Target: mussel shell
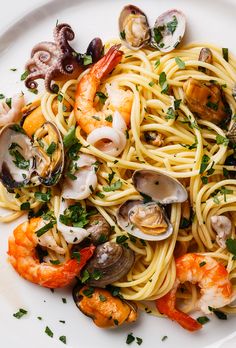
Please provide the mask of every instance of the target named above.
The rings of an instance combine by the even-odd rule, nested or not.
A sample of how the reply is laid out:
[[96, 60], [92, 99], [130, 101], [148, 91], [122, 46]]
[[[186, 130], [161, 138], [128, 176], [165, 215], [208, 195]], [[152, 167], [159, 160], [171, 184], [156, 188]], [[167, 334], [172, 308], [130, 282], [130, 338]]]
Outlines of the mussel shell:
[[180, 202], [184, 202], [188, 197], [187, 191], [183, 185], [177, 180], [163, 173], [155, 171], [149, 170], [138, 170], [134, 172], [132, 179], [134, 186], [137, 191], [150, 197], [154, 201], [158, 202], [162, 204], [168, 204]]
[[117, 244], [117, 243], [109, 241], [105, 243], [98, 246], [97, 247], [93, 256], [89, 261], [85, 268], [91, 275], [95, 271], [99, 271], [101, 275], [99, 279], [95, 279], [89, 278], [86, 284], [93, 286], [104, 287], [107, 285], [119, 280], [120, 279], [129, 272], [135, 260], [134, 253], [131, 249], [125, 247], [121, 244]]
[[165, 12], [158, 17], [152, 30], [151, 46], [163, 52], [169, 52], [175, 49], [181, 41], [184, 35], [186, 26], [186, 20], [185, 16], [181, 11], [174, 9]]
[[[139, 205], [144, 205], [143, 201], [139, 200], [128, 200], [120, 206], [116, 215], [118, 225], [124, 230], [128, 232], [130, 234], [136, 237], [144, 240], [153, 241], [160, 241], [168, 238], [173, 232], [173, 227], [170, 222], [164, 209], [163, 207], [162, 211], [163, 215], [166, 222], [168, 226], [166, 231], [157, 235], [146, 234], [140, 230], [130, 222], [129, 217], [131, 211], [133, 207]], [[158, 203], [154, 202], [149, 202], [151, 203], [147, 203], [147, 205], [151, 205], [151, 204], [155, 205]]]
[[[0, 133], [0, 146], [1, 150], [0, 155], [0, 179], [3, 185], [10, 191], [15, 188], [25, 186], [29, 183], [34, 167], [34, 158], [35, 157], [31, 156], [32, 152], [32, 143], [30, 139], [19, 125], [13, 123], [7, 125], [3, 127]], [[16, 151], [21, 157], [29, 163], [26, 165], [25, 169], [20, 167], [15, 164], [17, 163], [16, 158], [10, 154], [10, 150]]]
[[[57, 184], [62, 174], [64, 166], [64, 150], [63, 141], [60, 133], [56, 125], [51, 122], [45, 122], [42, 127], [41, 127], [35, 132], [33, 146], [37, 148], [36, 155], [36, 167], [37, 173], [39, 177], [39, 181], [45, 186], [53, 186]], [[49, 136], [56, 145], [55, 151], [51, 154], [47, 154], [47, 149], [40, 146], [40, 142], [45, 136]]]
[[[121, 38], [126, 46], [134, 50], [137, 50], [149, 43], [151, 37], [151, 33], [148, 22], [147, 18], [144, 12], [137, 7], [133, 5], [128, 5], [123, 8], [123, 9], [120, 14], [119, 21], [119, 29], [121, 37]], [[136, 26], [136, 33], [132, 32], [132, 34], [136, 36], [133, 36], [133, 38], [131, 38], [127, 35], [131, 33], [127, 30], [127, 23], [133, 18], [130, 16], [136, 16], [138, 17], [135, 17], [140, 19], [139, 25], [142, 24], [143, 28], [138, 28], [138, 26]]]

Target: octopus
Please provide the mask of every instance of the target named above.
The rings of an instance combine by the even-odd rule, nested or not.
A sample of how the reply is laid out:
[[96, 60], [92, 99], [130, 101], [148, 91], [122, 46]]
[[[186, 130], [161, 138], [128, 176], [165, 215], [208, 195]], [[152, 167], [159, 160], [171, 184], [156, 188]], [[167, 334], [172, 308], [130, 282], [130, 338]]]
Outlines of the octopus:
[[26, 88], [35, 89], [38, 85], [35, 80], [40, 79], [45, 79], [45, 87], [48, 92], [55, 93], [55, 84], [54, 87], [52, 81], [61, 81], [69, 79], [77, 78], [82, 71], [81, 61], [78, 58], [78, 53], [69, 45], [68, 41], [72, 41], [74, 39], [75, 35], [70, 25], [64, 23], [56, 25], [54, 32], [54, 42], [43, 41], [34, 46], [31, 53], [31, 57], [26, 64], [26, 70], [28, 71], [28, 75], [25, 81]]

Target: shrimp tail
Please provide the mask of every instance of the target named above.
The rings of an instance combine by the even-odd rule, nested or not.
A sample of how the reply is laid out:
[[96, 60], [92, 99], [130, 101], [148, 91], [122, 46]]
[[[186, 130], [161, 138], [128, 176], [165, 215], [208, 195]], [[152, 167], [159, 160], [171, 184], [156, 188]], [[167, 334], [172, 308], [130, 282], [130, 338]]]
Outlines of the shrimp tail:
[[104, 77], [108, 75], [117, 65], [121, 60], [123, 55], [123, 51], [119, 50], [119, 49], [121, 45], [113, 45], [109, 50], [93, 67], [90, 72], [96, 77], [96, 79], [100, 80]]
[[191, 332], [196, 331], [202, 328], [202, 325], [188, 315], [179, 310], [178, 311], [175, 307], [176, 299], [176, 293], [178, 285], [178, 283], [173, 289], [164, 296], [161, 298], [156, 300], [156, 306], [160, 313], [164, 314], [172, 320], [176, 321], [180, 325], [184, 328]]

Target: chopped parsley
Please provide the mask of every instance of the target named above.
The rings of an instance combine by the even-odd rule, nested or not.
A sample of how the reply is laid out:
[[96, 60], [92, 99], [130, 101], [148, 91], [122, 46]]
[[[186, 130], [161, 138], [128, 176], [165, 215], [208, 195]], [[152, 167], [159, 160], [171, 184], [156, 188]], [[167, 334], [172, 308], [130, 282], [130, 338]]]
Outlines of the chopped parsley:
[[210, 101], [209, 100], [206, 104], [207, 107], [215, 111], [219, 110], [218, 109], [218, 103], [214, 103]]
[[109, 186], [103, 186], [103, 191], [108, 192], [115, 191], [121, 188], [122, 186], [122, 182], [119, 180]]
[[178, 110], [182, 101], [181, 99], [175, 99], [174, 102], [174, 106], [175, 110]]
[[38, 320], [42, 320], [42, 317], [38, 316], [37, 318]]
[[149, 84], [150, 87], [153, 87], [155, 83], [154, 81], [150, 81]]
[[65, 305], [67, 302], [66, 298], [62, 298], [62, 301]]
[[207, 264], [205, 263], [207, 262], [203, 261], [199, 263], [199, 266], [202, 267]]
[[159, 84], [161, 88], [161, 93], [165, 94], [167, 93], [169, 88], [166, 78], [166, 74], [163, 70], [163, 73], [162, 71], [159, 77]]
[[49, 191], [45, 193], [41, 192], [36, 192], [34, 193], [34, 197], [40, 202], [49, 202], [51, 197], [51, 191]]
[[20, 80], [21, 78], [21, 81], [25, 80], [28, 76], [29, 75], [29, 71], [25, 71], [21, 76]]
[[81, 282], [84, 283], [90, 278], [90, 274], [89, 274], [88, 270], [85, 270], [83, 273], [82, 277], [81, 278]]
[[66, 135], [65, 135], [63, 139], [63, 143], [65, 148], [68, 148], [77, 142], [77, 139], [75, 135], [75, 128], [73, 125], [68, 131]]
[[50, 222], [35, 232], [37, 235], [39, 237], [46, 233], [48, 231], [53, 228], [54, 223], [51, 221]]
[[222, 54], [224, 59], [228, 62], [228, 57], [229, 59], [228, 52], [228, 48], [222, 48]]
[[12, 106], [12, 98], [6, 98], [6, 100], [5, 101], [9, 108], [13, 107]]
[[9, 70], [14, 72], [18, 70], [15, 68], [12, 68]]
[[154, 41], [155, 41], [157, 45], [159, 45], [163, 38], [162, 31], [165, 28], [161, 26], [157, 27], [154, 27], [153, 32], [154, 36], [153, 34]]
[[60, 93], [62, 92], [60, 92], [57, 97], [58, 101], [61, 102], [62, 102], [63, 98], [63, 95]]
[[154, 64], [154, 65], [155, 70], [160, 64], [160, 59], [157, 59], [155, 63]]
[[5, 98], [4, 94], [0, 94], [0, 99], [4, 99]]
[[178, 112], [177, 114], [174, 109], [171, 107], [169, 107], [167, 111], [167, 113], [165, 117], [168, 121], [168, 119], [172, 119], [176, 120], [178, 116]]
[[116, 239], [116, 243], [121, 244], [128, 240], [129, 238], [125, 235], [119, 235], [121, 236], [117, 236]]
[[207, 184], [208, 182], [208, 177], [207, 176], [203, 176], [202, 175], [201, 180], [203, 184]]
[[81, 205], [80, 203], [74, 203], [76, 204], [72, 205], [65, 209], [64, 214], [61, 214], [59, 217], [60, 222], [68, 226], [80, 227], [83, 228], [88, 222], [88, 218], [89, 214], [86, 211]]
[[60, 336], [59, 339], [59, 340], [65, 344], [66, 344], [66, 336], [62, 335], [64, 336]]
[[236, 239], [235, 239], [230, 238], [226, 240], [226, 245], [227, 249], [230, 253], [234, 255], [233, 258], [236, 259]]
[[177, 27], [178, 23], [176, 16], [173, 16], [173, 20], [167, 23], [167, 26], [166, 24], [168, 31], [169, 29], [169, 33], [170, 31], [172, 35], [175, 31]]
[[25, 202], [21, 204], [20, 209], [21, 210], [30, 210], [30, 203], [29, 202]]
[[210, 160], [209, 156], [208, 156], [204, 154], [202, 157], [201, 165], [200, 167], [199, 174], [202, 174], [206, 169]]
[[75, 251], [73, 252], [72, 253], [71, 259], [72, 258], [77, 259], [78, 262], [80, 262], [81, 256], [79, 251]]
[[110, 115], [108, 116], [104, 119], [108, 122], [112, 123], [113, 122], [113, 118], [112, 115]]
[[107, 96], [102, 92], [96, 92], [96, 96], [98, 96], [101, 103], [104, 104], [105, 104], [106, 99], [107, 101]]
[[48, 326], [46, 326], [45, 331], [45, 332], [49, 337], [53, 337], [53, 333]]
[[55, 151], [57, 147], [57, 144], [56, 143], [52, 141], [50, 145], [48, 147], [46, 151], [48, 155], [52, 155]]
[[92, 56], [90, 55], [86, 55], [86, 53], [83, 57], [83, 65], [86, 66], [90, 64], [92, 64]]
[[[19, 151], [14, 148], [13, 150], [12, 147], [13, 144], [12, 143], [9, 149], [9, 152], [12, 157], [14, 157], [15, 161], [14, 159], [13, 162], [19, 169], [28, 170], [30, 165], [30, 161], [25, 159]], [[17, 143], [16, 146], [19, 146]]]
[[115, 173], [112, 169], [112, 172], [108, 174], [108, 182], [110, 185], [115, 175]]
[[216, 142], [218, 145], [223, 144], [224, 146], [228, 146], [229, 142], [229, 139], [228, 138], [218, 134], [216, 137]]
[[130, 344], [135, 340], [135, 336], [134, 338], [133, 333], [132, 333], [128, 334], [128, 335], [126, 339], [126, 344]]
[[198, 317], [197, 320], [199, 323], [203, 325], [210, 321], [210, 319], [208, 317], [204, 316], [200, 317]]
[[169, 337], [165, 335], [165, 336], [162, 337], [161, 341], [164, 341]]
[[185, 62], [180, 59], [179, 57], [175, 57], [175, 61], [179, 68], [180, 69], [185, 69]]
[[120, 35], [121, 39], [125, 40], [126, 37], [125, 30], [124, 30], [120, 32]]
[[107, 300], [106, 296], [105, 296], [101, 294], [99, 296], [99, 300], [102, 302], [108, 301]]
[[50, 263], [54, 265], [59, 265], [60, 263], [60, 261], [58, 260], [50, 260]]
[[136, 337], [136, 343], [139, 345], [141, 345], [143, 341], [143, 339], [139, 337]]
[[92, 296], [94, 292], [94, 288], [92, 287], [90, 287], [88, 288], [84, 290], [83, 289], [83, 293], [86, 297], [91, 298], [92, 298]]
[[208, 305], [208, 309], [216, 315], [218, 319], [223, 320], [227, 320], [227, 315], [221, 311], [209, 306]]
[[101, 192], [97, 192], [96, 195], [97, 196], [102, 199], [106, 196]]
[[21, 308], [17, 311], [19, 312], [14, 313], [13, 316], [18, 319], [19, 319], [28, 313], [28, 311], [24, 309]]

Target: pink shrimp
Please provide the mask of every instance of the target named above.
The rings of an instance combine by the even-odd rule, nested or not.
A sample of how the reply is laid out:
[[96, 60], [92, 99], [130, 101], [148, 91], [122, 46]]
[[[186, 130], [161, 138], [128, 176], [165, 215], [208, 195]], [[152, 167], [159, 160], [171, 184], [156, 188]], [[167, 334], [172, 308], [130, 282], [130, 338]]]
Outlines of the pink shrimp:
[[201, 298], [199, 299], [198, 306], [204, 313], [209, 313], [210, 311], [209, 307], [216, 308], [222, 307], [230, 303], [233, 299], [233, 294], [232, 285], [229, 279], [229, 275], [224, 266], [211, 257], [193, 253], [189, 253], [179, 257], [176, 261], [176, 281], [171, 291], [161, 298], [156, 301], [156, 305], [159, 311], [167, 316], [171, 319], [178, 322], [182, 327], [190, 331], [195, 331], [200, 329], [202, 325], [188, 315], [175, 308], [176, 300], [176, 294], [179, 284], [188, 281], [194, 284], [197, 283], [200, 288]]
[[42, 218], [32, 218], [32, 219], [21, 224], [15, 228], [13, 235], [9, 239], [9, 248], [8, 246], [9, 261], [18, 273], [21, 276], [27, 280], [45, 287], [52, 288], [57, 288], [66, 286], [70, 284], [74, 277], [78, 275], [80, 271], [87, 261], [93, 254], [95, 247], [91, 246], [83, 249], [80, 252], [80, 259], [79, 263], [76, 259], [71, 259], [63, 264], [58, 265], [54, 265], [44, 262], [40, 264], [35, 248], [38, 243], [36, 232], [42, 221]]
[[[117, 65], [122, 59], [123, 52], [119, 50], [120, 45], [114, 45], [109, 50], [91, 69], [87, 74], [82, 77], [78, 84], [75, 97], [74, 111], [78, 123], [85, 133], [89, 134], [94, 130], [101, 127], [110, 127], [113, 125], [106, 120], [106, 113], [103, 111], [97, 111], [94, 105], [94, 99], [102, 78], [106, 77]], [[118, 111], [121, 115], [127, 125], [129, 124], [132, 105], [133, 96], [131, 92], [116, 88], [112, 85], [107, 87], [109, 98], [108, 103], [108, 107], [111, 112]]]

